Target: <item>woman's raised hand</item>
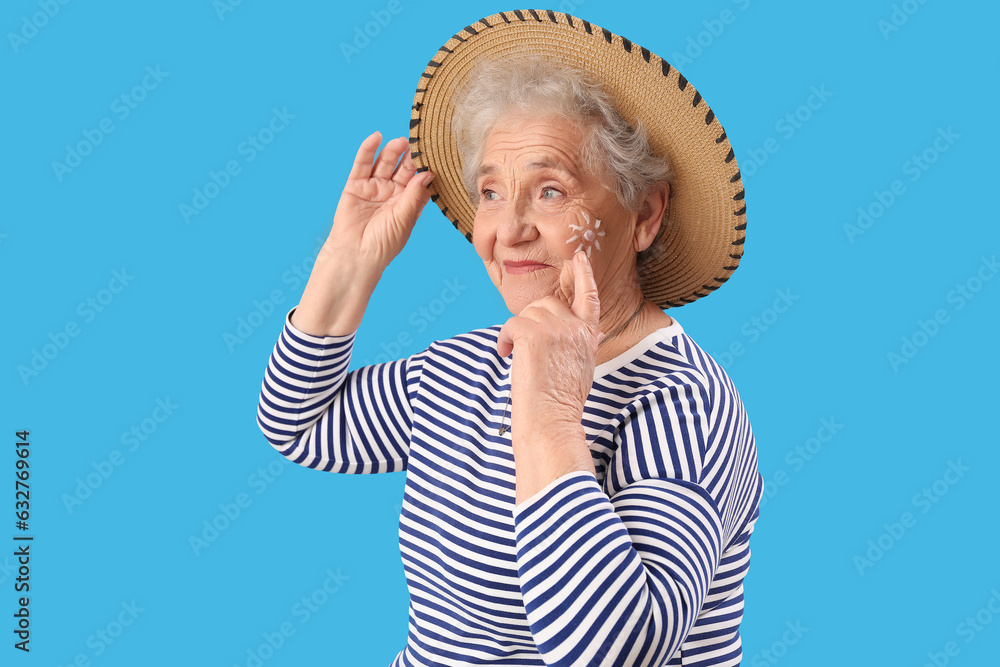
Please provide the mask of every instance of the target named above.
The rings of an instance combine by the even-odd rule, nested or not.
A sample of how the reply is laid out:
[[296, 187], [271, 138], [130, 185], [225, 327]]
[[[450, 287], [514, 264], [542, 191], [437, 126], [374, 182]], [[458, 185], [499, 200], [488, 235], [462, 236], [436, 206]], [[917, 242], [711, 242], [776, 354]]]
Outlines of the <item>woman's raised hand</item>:
[[389, 141], [376, 158], [376, 152], [381, 141], [381, 133], [375, 132], [362, 142], [337, 207], [330, 233], [318, 255], [300, 301], [292, 315], [292, 324], [304, 333], [320, 336], [348, 335], [358, 329], [371, 296], [384, 270], [403, 248], [422, 209], [431, 195], [426, 187], [434, 176], [429, 172], [418, 173], [408, 151], [408, 141], [404, 136]]
[[375, 132], [364, 140], [360, 146], [336, 210], [329, 240], [341, 250], [349, 250], [354, 257], [380, 272], [397, 256], [405, 244], [420, 213], [430, 196], [427, 186], [434, 177], [430, 172], [418, 173], [408, 150], [408, 138], [400, 137], [390, 140], [376, 156], [382, 137], [381, 133]]

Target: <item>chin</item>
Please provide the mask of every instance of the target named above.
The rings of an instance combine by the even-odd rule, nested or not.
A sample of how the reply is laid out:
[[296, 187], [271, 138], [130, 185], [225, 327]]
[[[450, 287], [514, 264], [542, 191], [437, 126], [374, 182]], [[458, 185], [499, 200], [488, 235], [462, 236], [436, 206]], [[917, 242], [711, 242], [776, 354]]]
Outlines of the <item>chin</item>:
[[555, 284], [547, 285], [547, 289], [529, 289], [507, 290], [501, 291], [501, 295], [509, 311], [514, 315], [519, 315], [523, 309], [532, 303], [545, 297], [554, 295], [557, 289]]

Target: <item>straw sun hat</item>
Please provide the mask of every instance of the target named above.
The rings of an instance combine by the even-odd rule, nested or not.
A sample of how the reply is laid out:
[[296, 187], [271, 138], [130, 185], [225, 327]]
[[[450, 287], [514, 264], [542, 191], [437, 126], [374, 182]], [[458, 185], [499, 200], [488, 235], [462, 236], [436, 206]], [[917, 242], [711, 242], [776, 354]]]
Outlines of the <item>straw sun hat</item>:
[[645, 296], [662, 308], [682, 306], [710, 293], [727, 281], [743, 256], [746, 222], [743, 186], [737, 162], [723, 127], [705, 101], [686, 78], [659, 56], [619, 35], [568, 14], [546, 10], [517, 10], [484, 17], [453, 36], [435, 55], [422, 74], [413, 103], [410, 125], [411, 154], [419, 172], [429, 169], [437, 175], [428, 189], [442, 212], [470, 242], [475, 210], [463, 185], [461, 160], [451, 128], [454, 95], [470, 72], [480, 61], [528, 48], [546, 58], [587, 72], [605, 87], [622, 117], [633, 126], [640, 119], [647, 130], [653, 152], [667, 157], [673, 173], [670, 201], [661, 242], [665, 245], [659, 264], [651, 269], [645, 284]]

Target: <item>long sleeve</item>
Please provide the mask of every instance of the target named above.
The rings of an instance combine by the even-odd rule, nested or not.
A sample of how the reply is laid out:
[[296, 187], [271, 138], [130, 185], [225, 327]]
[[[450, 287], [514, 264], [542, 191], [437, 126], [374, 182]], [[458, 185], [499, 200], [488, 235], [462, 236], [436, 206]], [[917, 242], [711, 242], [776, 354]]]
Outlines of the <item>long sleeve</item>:
[[354, 335], [317, 337], [299, 331], [291, 323], [292, 308], [286, 315], [284, 327], [270, 357], [261, 389], [257, 414], [258, 425], [270, 444], [285, 457], [302, 466], [331, 472], [358, 473], [394, 472], [406, 469], [412, 418], [411, 394], [420, 377], [421, 357], [417, 355], [406, 359], [348, 371]]
[[627, 407], [614, 434], [615, 450], [603, 487], [589, 471], [568, 473], [513, 508], [519, 580], [533, 637], [547, 665], [660, 666], [675, 657], [702, 610], [720, 563], [726, 568], [724, 551], [730, 545], [725, 510], [704, 481], [719, 474], [713, 462], [738, 460], [720, 450], [740, 450], [739, 429], [724, 427], [736, 412], [720, 404], [728, 402], [704, 376], [668, 379]]

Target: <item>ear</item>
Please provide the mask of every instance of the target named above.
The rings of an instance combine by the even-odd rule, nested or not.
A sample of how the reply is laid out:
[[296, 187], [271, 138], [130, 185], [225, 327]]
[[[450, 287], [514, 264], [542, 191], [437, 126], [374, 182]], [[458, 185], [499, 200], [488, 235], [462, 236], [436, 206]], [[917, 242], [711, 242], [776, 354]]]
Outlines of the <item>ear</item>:
[[652, 186], [645, 194], [636, 223], [633, 242], [635, 252], [640, 252], [648, 248], [656, 237], [667, 209], [670, 189], [668, 183]]

